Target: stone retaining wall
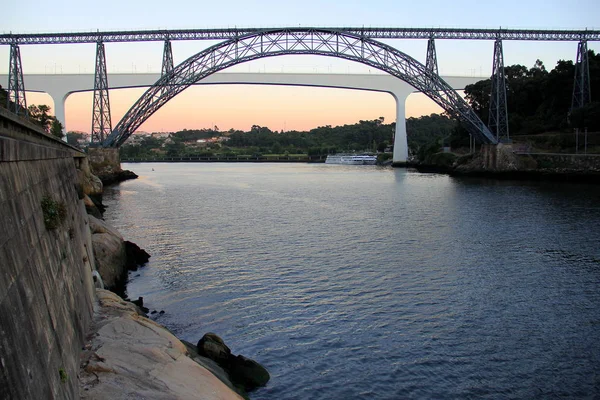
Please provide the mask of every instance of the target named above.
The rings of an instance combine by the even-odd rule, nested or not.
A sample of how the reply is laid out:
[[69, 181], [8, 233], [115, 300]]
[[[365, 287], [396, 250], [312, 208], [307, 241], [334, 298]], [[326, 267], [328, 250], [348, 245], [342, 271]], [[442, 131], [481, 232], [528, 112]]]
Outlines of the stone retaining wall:
[[59, 140], [46, 135], [33, 125], [0, 109], [0, 399], [79, 399], [77, 375], [79, 368], [79, 356], [93, 313], [94, 290], [91, 272], [94, 267], [91, 239], [86, 212], [77, 190], [77, 175], [74, 159], [84, 155]]
[[531, 153], [529, 154], [521, 154], [518, 156], [522, 158], [526, 157], [531, 158], [536, 161], [538, 169], [543, 168], [553, 168], [586, 171], [594, 170], [596, 171], [600, 171], [600, 155], [595, 154], [591, 155], [579, 154], [553, 154]]

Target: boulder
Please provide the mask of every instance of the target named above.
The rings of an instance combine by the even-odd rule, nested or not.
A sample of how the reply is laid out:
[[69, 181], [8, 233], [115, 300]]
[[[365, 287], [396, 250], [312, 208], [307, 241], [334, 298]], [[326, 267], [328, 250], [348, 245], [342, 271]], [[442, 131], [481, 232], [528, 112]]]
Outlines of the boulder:
[[103, 192], [103, 184], [101, 180], [97, 176], [85, 171], [81, 170], [77, 170], [79, 183], [82, 189], [84, 194], [88, 195], [92, 195], [101, 196]]
[[96, 218], [92, 216], [88, 216], [90, 229], [92, 234], [104, 233], [108, 233], [114, 236], [116, 236], [123, 240], [122, 236], [118, 230], [107, 223], [103, 220]]
[[234, 356], [220, 337], [213, 333], [206, 333], [200, 340], [197, 345], [198, 354], [215, 362], [225, 371], [234, 385], [244, 391], [249, 391], [259, 387], [265, 386], [270, 379], [270, 376], [267, 370], [257, 362], [241, 355]]
[[86, 194], [84, 194], [83, 199], [87, 214], [88, 214], [98, 219], [102, 217], [102, 213], [93, 200]]
[[92, 235], [92, 239], [93, 251], [97, 269], [103, 281], [106, 288], [113, 291], [118, 289], [123, 284], [126, 277], [127, 270], [125, 266], [126, 258], [124, 245], [122, 239], [109, 233], [97, 233]]
[[255, 388], [265, 386], [270, 379], [270, 375], [266, 369], [256, 361], [247, 358], [241, 355], [237, 355], [230, 360], [229, 374], [232, 381], [236, 384], [243, 386], [248, 391], [255, 389]]
[[129, 241], [124, 241], [126, 253], [127, 265], [128, 270], [137, 270], [138, 266], [142, 266], [149, 261], [150, 256], [145, 250], [141, 249], [138, 245], [134, 243]]
[[248, 398], [246, 392], [240, 388], [233, 385], [230, 378], [228, 373], [220, 366], [214, 361], [206, 357], [200, 356], [197, 350], [197, 346], [192, 343], [180, 339], [181, 341], [186, 347], [188, 351], [188, 356], [197, 363], [202, 366], [208, 370], [226, 385], [246, 399]]
[[98, 175], [103, 184], [107, 186], [113, 184], [133, 179], [137, 179], [138, 175], [131, 171], [127, 170], [121, 170], [117, 171], [103, 173]]
[[77, 174], [78, 178], [77, 187], [79, 198], [83, 198], [86, 206], [86, 211], [90, 214], [96, 217], [101, 217], [104, 207], [102, 203], [103, 184], [99, 177], [93, 174], [91, 171], [87, 157], [77, 158]]
[[231, 351], [221, 338], [217, 335], [213, 333], [207, 333], [197, 342], [197, 349], [199, 355], [210, 359], [218, 363], [223, 368], [228, 369], [229, 361], [232, 356]]
[[120, 293], [124, 292], [124, 285], [127, 277], [125, 245], [122, 237], [118, 231], [104, 222], [90, 215], [89, 217], [89, 224], [92, 235], [92, 244], [96, 267], [107, 289]]

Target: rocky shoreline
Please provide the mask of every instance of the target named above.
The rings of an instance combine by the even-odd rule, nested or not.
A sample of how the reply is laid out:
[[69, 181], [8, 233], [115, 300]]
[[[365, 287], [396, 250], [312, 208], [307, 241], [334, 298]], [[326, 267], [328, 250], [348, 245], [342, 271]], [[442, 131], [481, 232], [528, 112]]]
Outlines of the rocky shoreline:
[[134, 304], [127, 302], [112, 292], [97, 288], [98, 304], [95, 311], [92, 327], [81, 355], [81, 367], [79, 375], [81, 399], [109, 399], [113, 400], [140, 399], [186, 399], [191, 398], [235, 400], [244, 398], [216, 367], [211, 368], [211, 360], [198, 360], [198, 356], [191, 355], [187, 347], [164, 327], [142, 315]]
[[87, 337], [87, 342], [82, 352], [79, 379], [82, 399], [129, 399], [133, 398], [156, 399], [174, 398], [237, 399], [247, 398], [247, 392], [266, 384], [270, 378], [268, 371], [257, 362], [240, 355], [233, 355], [222, 339], [213, 333], [207, 333], [196, 345], [180, 341], [166, 328], [148, 318], [148, 309], [143, 306], [143, 297], [131, 302], [124, 299], [129, 271], [135, 271], [149, 261], [150, 255], [134, 243], [125, 240], [119, 232], [102, 219], [103, 210], [102, 197], [103, 186], [138, 177], [133, 172], [118, 169], [111, 172], [101, 171], [99, 178], [95, 173], [99, 172], [85, 161], [78, 171], [80, 197], [86, 206], [96, 268], [94, 279], [98, 301], [94, 311], [94, 322]]
[[437, 165], [419, 164], [411, 164], [404, 167], [411, 168], [419, 172], [426, 173], [433, 173], [446, 174], [450, 176], [457, 177], [475, 178], [505, 180], [528, 181], [564, 182], [577, 183], [585, 183], [600, 184], [600, 171], [565, 170], [547, 169], [504, 171], [497, 171], [480, 169], [462, 170]]
[[413, 168], [420, 172], [447, 174], [454, 177], [465, 177], [504, 180], [539, 181], [600, 184], [600, 155], [534, 154], [517, 154], [513, 152], [511, 146], [499, 146], [491, 150], [483, 148], [481, 152], [460, 157], [447, 153], [438, 153], [420, 163], [407, 163], [402, 167]]

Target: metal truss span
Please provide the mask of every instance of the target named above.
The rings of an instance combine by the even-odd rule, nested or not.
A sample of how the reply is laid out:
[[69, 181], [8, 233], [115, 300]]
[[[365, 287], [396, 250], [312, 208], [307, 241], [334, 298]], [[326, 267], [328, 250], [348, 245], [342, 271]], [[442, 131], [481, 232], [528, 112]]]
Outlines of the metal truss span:
[[[451, 28], [400, 28], [330, 27], [328, 28], [303, 28], [304, 31], [320, 30], [342, 32], [363, 37], [378, 39], [451, 39], [480, 40], [506, 40], [551, 41], [579, 41], [583, 40], [594, 41], [600, 40], [600, 30], [540, 30], [518, 29], [473, 29]], [[20, 44], [60, 44], [110, 42], [162, 41], [169, 40], [223, 40], [239, 38], [247, 35], [270, 31], [274, 29], [247, 28], [224, 28], [218, 29], [149, 30], [137, 31], [78, 32], [72, 33], [0, 34], [0, 45]]]
[[411, 57], [390, 46], [371, 39], [338, 31], [295, 29], [280, 29], [250, 34], [215, 45], [187, 59], [161, 78], [141, 96], [126, 114], [103, 143], [103, 147], [119, 147], [144, 122], [167, 102], [191, 85], [216, 72], [241, 63], [262, 58], [283, 55], [297, 55], [301, 54], [329, 56], [358, 62], [386, 72], [408, 83], [424, 93], [451, 115], [463, 122], [468, 130], [486, 143], [497, 143], [496, 139], [467, 103], [454, 89], [428, 68]]

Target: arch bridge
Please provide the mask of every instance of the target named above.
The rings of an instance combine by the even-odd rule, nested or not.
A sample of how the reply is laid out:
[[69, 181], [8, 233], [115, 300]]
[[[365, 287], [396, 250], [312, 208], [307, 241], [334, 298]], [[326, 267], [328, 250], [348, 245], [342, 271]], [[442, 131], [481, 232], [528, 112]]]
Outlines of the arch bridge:
[[[486, 144], [509, 139], [506, 104], [506, 87], [503, 64], [502, 40], [578, 40], [578, 48], [572, 108], [582, 107], [590, 101], [589, 72], [587, 65], [587, 40], [600, 40], [600, 31], [560, 31], [428, 29], [380, 28], [284, 28], [280, 29], [236, 29], [120, 32], [59, 34], [13, 35], [0, 35], [0, 44], [9, 44], [11, 49], [10, 57], [8, 106], [14, 105], [15, 112], [26, 108], [25, 94], [19, 50], [19, 44], [72, 43], [96, 42], [97, 47], [92, 135], [93, 140], [105, 147], [118, 147], [148, 118], [168, 101], [191, 85], [216, 72], [241, 63], [265, 57], [300, 54], [330, 56], [358, 62], [383, 71], [408, 83], [429, 97], [451, 115], [461, 121], [469, 131]], [[115, 128], [111, 128], [104, 42], [164, 40], [162, 76], [142, 96], [125, 115]], [[446, 39], [495, 40], [489, 127], [485, 126], [466, 102], [438, 75], [435, 38]], [[209, 47], [174, 67], [170, 40], [187, 40], [191, 39], [225, 39], [225, 41]], [[375, 40], [377, 38], [428, 38], [427, 60], [425, 65], [393, 47]], [[395, 154], [394, 161], [403, 162], [407, 156]]]

